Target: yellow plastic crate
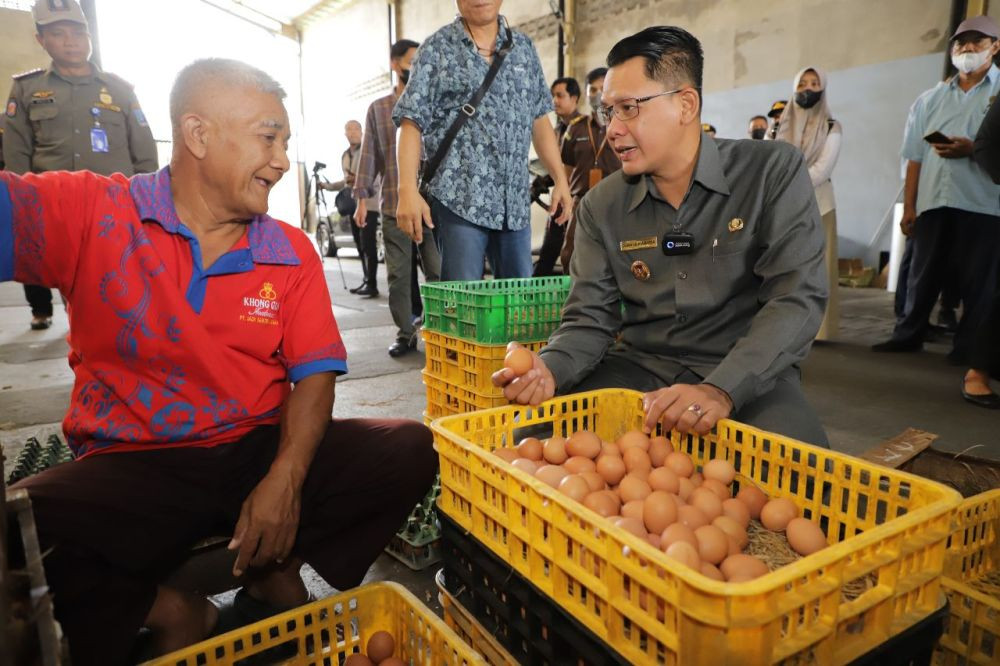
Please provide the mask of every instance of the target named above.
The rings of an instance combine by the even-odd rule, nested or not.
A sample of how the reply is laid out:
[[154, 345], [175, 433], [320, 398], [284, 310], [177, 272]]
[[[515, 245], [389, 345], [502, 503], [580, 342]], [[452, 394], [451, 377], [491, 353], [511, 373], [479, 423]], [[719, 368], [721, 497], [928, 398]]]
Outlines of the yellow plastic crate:
[[1000, 488], [974, 496], [964, 501], [955, 513], [955, 528], [949, 540], [942, 583], [949, 597], [950, 615], [946, 630], [939, 643], [938, 663], [948, 665], [1000, 665]]
[[446, 624], [452, 629], [480, 654], [481, 654], [490, 666], [520, 666], [516, 660], [475, 618], [445, 587], [442, 577], [444, 571], [440, 569], [434, 577], [439, 590], [438, 598], [443, 610], [443, 614]]
[[486, 662], [440, 619], [403, 587], [395, 583], [381, 582], [364, 586], [308, 604], [265, 620], [219, 636], [149, 662], [144, 666], [227, 666], [292, 640], [297, 641], [298, 656], [280, 663], [290, 666], [324, 666], [341, 663], [342, 659], [357, 651], [363, 651], [372, 633], [383, 630], [392, 634], [396, 642], [396, 655], [412, 666], [485, 666]]
[[[422, 334], [425, 345], [426, 371], [440, 379], [485, 397], [502, 397], [503, 390], [492, 385], [491, 375], [502, 368], [507, 350], [506, 345], [486, 345], [432, 331], [424, 328]], [[525, 347], [536, 352], [546, 345], [546, 341], [519, 343]]]
[[[441, 467], [442, 493], [437, 506], [631, 663], [697, 664], [846, 664], [935, 611], [940, 606], [941, 575], [951, 516], [960, 499], [958, 493], [935, 482], [729, 421], [721, 421], [715, 434], [704, 437], [669, 433], [673, 444], [700, 464], [718, 456], [735, 464], [738, 481], [751, 480], [769, 495], [792, 498], [806, 516], [818, 520], [834, 543], [825, 549], [753, 581], [735, 584], [713, 581], [673, 561], [652, 546], [489, 453], [495, 447], [514, 445], [519, 427], [547, 427], [558, 436], [589, 428], [608, 441], [642, 425], [642, 393], [611, 389], [578, 394], [552, 400], [539, 407], [509, 406], [432, 422]], [[842, 587], [859, 579], [874, 583], [850, 601], [842, 598]]]
[[480, 394], [461, 385], [447, 381], [424, 370], [422, 376], [426, 388], [427, 402], [426, 414], [433, 420], [442, 416], [462, 414], [479, 410], [508, 405], [509, 401], [501, 394], [492, 396]]

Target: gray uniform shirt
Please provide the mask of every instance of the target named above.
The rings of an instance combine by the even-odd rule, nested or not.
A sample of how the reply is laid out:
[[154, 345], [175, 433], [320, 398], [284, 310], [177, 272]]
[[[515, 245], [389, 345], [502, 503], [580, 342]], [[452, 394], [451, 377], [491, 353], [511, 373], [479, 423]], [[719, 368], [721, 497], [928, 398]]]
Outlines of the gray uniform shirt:
[[[607, 177], [584, 197], [578, 210], [575, 248], [570, 268], [574, 281], [560, 325], [541, 354], [560, 388], [569, 388], [591, 373], [617, 339], [616, 353], [627, 353], [668, 383], [681, 367], [729, 393], [736, 410], [771, 389], [777, 376], [805, 357], [822, 321], [828, 289], [824, 266], [824, 237], [813, 188], [800, 151], [790, 145], [777, 142], [714, 140], [703, 133], [694, 178], [678, 211], [662, 198], [650, 177], [630, 178], [619, 171]], [[666, 256], [661, 248], [664, 234], [676, 231], [694, 235], [694, 250], [688, 255]]]
[[[127, 176], [157, 170], [158, 164], [155, 142], [131, 85], [115, 75], [104, 72], [92, 64], [93, 74], [86, 77], [63, 77], [52, 69], [29, 72], [15, 77], [3, 118], [4, 128], [3, 153], [7, 169], [18, 174], [59, 170], [89, 170], [106, 176], [120, 171]], [[96, 126], [95, 117], [107, 138], [107, 152], [94, 151], [90, 130]]]

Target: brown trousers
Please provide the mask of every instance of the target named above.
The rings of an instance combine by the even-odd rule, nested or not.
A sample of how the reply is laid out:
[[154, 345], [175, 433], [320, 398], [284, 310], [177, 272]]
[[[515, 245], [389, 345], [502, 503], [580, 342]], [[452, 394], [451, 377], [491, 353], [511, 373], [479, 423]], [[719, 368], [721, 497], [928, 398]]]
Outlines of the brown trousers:
[[[47, 551], [45, 567], [57, 617], [68, 637], [74, 666], [124, 664], [154, 600], [158, 583], [183, 560], [193, 544], [207, 537], [232, 534], [243, 501], [266, 473], [278, 449], [278, 426], [259, 427], [236, 442], [209, 448], [188, 448], [101, 454], [51, 468], [14, 486], [29, 490], [42, 549]], [[308, 563], [335, 589], [357, 587], [371, 564], [432, 484], [438, 466], [429, 429], [414, 421], [353, 419], [332, 421], [312, 463], [303, 488], [300, 522], [293, 554]]]

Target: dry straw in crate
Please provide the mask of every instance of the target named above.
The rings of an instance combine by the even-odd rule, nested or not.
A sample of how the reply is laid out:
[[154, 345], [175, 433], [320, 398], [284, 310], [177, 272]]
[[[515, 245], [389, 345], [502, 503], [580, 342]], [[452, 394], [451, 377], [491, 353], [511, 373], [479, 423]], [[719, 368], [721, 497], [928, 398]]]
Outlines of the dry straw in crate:
[[955, 528], [949, 540], [943, 582], [950, 600], [950, 616], [946, 630], [939, 643], [939, 663], [947, 666], [1000, 664], [1000, 488], [966, 499], [955, 513]]
[[[564, 436], [585, 428], [610, 441], [643, 424], [642, 394], [633, 391], [610, 389], [561, 397], [536, 408], [512, 406], [439, 419], [431, 423], [441, 459], [442, 493], [438, 507], [630, 662], [678, 665], [806, 663], [824, 665], [848, 663], [940, 608], [941, 569], [951, 513], [961, 497], [938, 483], [729, 421], [720, 422], [717, 432], [705, 437], [670, 434], [674, 446], [701, 464], [715, 457], [733, 462], [739, 483], [754, 483], [772, 497], [787, 497], [825, 530], [831, 546], [752, 581], [736, 584], [713, 581], [666, 557], [661, 551], [489, 453], [494, 448], [513, 445], [523, 434]], [[843, 598], [844, 588], [864, 587], [853, 600]]]

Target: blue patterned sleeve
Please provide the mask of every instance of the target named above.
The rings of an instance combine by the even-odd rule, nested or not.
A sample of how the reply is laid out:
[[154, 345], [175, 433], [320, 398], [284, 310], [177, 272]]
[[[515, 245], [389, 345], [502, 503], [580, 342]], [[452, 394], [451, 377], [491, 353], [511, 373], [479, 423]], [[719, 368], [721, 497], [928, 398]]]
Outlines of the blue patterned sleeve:
[[436, 88], [434, 82], [438, 73], [438, 50], [442, 45], [432, 36], [418, 49], [411, 66], [410, 78], [403, 93], [397, 101], [392, 113], [392, 121], [398, 128], [404, 118], [413, 121], [424, 133], [430, 124], [436, 104]]
[[537, 118], [548, 114], [553, 111], [551, 92], [545, 78], [543, 70], [535, 47], [530, 38], [526, 38], [527, 44], [530, 50], [531, 73], [530, 74], [532, 78], [531, 85], [533, 89], [533, 96], [537, 102], [534, 111], [534, 117]]

